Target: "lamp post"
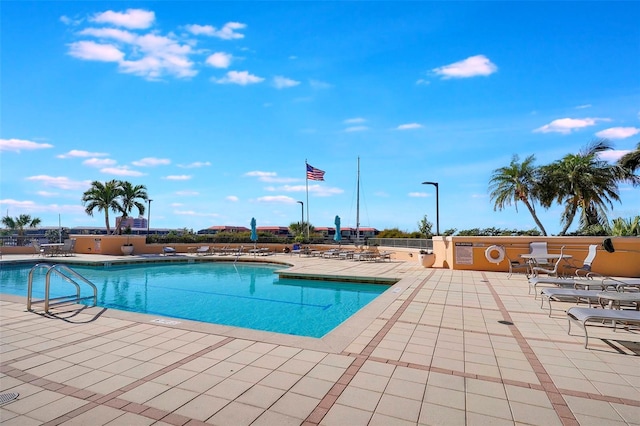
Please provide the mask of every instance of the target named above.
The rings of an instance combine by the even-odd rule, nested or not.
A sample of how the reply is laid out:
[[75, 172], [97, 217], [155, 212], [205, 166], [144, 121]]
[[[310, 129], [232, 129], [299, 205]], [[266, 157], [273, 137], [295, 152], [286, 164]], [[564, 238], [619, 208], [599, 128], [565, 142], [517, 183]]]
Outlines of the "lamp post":
[[151, 203], [153, 200], [151, 199], [149, 199], [147, 200], [149, 205], [148, 212], [147, 229], [147, 236], [149, 236], [150, 232], [150, 219]]
[[436, 192], [436, 235], [440, 236], [439, 227], [439, 186], [437, 182], [432, 182], [427, 181], [421, 183], [424, 184], [431, 185], [435, 186]]
[[304, 202], [302, 201], [297, 201], [297, 203], [301, 204], [301, 216], [300, 231], [302, 235], [303, 233], [304, 215]]

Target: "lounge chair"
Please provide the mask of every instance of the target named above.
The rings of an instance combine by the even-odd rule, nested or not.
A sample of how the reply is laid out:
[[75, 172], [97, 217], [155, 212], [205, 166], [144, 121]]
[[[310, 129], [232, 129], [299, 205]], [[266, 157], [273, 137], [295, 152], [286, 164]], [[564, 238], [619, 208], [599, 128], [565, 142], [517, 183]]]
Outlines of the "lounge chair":
[[585, 343], [584, 347], [587, 348], [588, 342], [587, 322], [597, 322], [605, 326], [609, 326], [608, 321], [609, 321], [615, 332], [617, 324], [633, 325], [640, 326], [640, 311], [632, 310], [604, 309], [577, 307], [572, 307], [567, 312], [569, 324], [568, 334], [571, 335], [571, 326], [572, 322], [582, 327], [585, 333]]
[[196, 249], [196, 255], [206, 255], [211, 254], [210, 246], [201, 246]]
[[541, 307], [543, 309], [544, 301], [547, 300], [549, 307], [549, 317], [551, 317], [552, 311], [551, 301], [557, 301], [565, 302], [567, 301], [579, 303], [582, 302], [586, 302], [590, 308], [592, 303], [599, 303], [598, 295], [603, 290], [583, 290], [567, 288], [546, 288], [540, 291], [541, 297]]
[[75, 248], [75, 243], [76, 239], [65, 239], [64, 244], [63, 246], [59, 248], [59, 254], [63, 255], [64, 256], [72, 256], [74, 252]]
[[172, 255], [176, 255], [176, 249], [172, 247], [165, 246], [164, 248], [163, 246], [163, 253], [165, 256]]
[[539, 276], [537, 277], [530, 277], [528, 281], [529, 283], [529, 293], [530, 295], [533, 289], [534, 298], [537, 298], [537, 286], [541, 284], [548, 284], [557, 287], [580, 289], [586, 290], [595, 289], [602, 291], [606, 289], [606, 286], [600, 281], [581, 278], [565, 278], [549, 276]]

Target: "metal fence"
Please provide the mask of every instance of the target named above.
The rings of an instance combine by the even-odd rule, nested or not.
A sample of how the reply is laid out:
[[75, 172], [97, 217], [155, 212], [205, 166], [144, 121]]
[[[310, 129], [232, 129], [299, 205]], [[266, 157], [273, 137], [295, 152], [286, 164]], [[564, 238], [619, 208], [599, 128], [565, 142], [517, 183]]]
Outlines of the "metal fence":
[[368, 238], [368, 245], [370, 246], [377, 245], [386, 247], [390, 247], [407, 248], [416, 249], [433, 250], [433, 241], [430, 239], [418, 239], [396, 238]]

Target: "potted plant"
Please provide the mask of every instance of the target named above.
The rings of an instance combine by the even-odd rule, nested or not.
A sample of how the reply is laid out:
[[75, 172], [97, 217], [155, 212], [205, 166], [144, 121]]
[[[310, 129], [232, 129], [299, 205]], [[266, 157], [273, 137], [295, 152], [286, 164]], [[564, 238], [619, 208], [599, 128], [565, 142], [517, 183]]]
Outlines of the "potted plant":
[[121, 250], [124, 256], [125, 255], [131, 255], [133, 252], [134, 247], [132, 243], [130, 243], [129, 238], [129, 237], [131, 233], [131, 227], [126, 227], [128, 228], [124, 231], [127, 236], [127, 242], [121, 246]]
[[419, 260], [423, 267], [428, 268], [432, 267], [435, 262], [435, 254], [431, 251], [425, 249], [421, 249], [419, 253]]

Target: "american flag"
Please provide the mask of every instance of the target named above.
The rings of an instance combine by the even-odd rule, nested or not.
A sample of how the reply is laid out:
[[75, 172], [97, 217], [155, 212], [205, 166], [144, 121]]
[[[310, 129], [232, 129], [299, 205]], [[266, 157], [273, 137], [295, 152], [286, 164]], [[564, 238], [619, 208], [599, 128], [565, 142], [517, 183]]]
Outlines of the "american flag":
[[320, 181], [324, 181], [324, 177], [325, 171], [315, 168], [308, 164], [306, 164], [307, 174], [307, 179], [312, 180]]

